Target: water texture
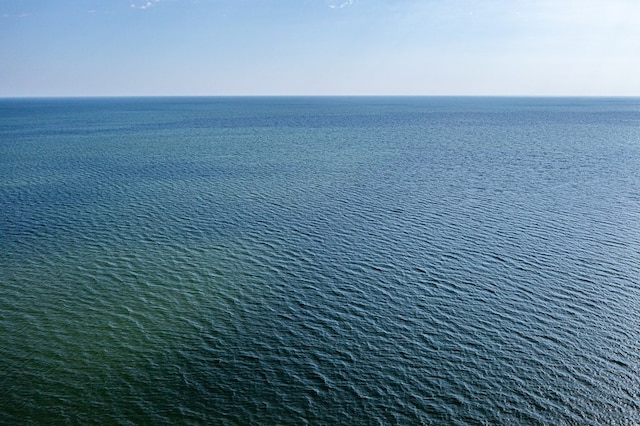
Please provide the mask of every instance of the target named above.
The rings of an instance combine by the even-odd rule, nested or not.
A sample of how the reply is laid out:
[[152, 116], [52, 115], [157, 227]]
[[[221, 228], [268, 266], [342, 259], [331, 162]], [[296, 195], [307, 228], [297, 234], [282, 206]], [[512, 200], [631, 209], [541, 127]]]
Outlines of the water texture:
[[0, 424], [505, 424], [630, 425], [640, 423], [640, 100], [631, 98], [303, 98], [0, 99]]

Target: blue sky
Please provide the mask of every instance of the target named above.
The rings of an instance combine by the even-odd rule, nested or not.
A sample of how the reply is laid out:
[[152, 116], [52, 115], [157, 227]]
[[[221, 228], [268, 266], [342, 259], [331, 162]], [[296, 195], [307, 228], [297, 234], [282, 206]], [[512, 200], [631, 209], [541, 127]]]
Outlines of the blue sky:
[[640, 0], [59, 0], [0, 0], [0, 96], [241, 95], [571, 95], [640, 95]]

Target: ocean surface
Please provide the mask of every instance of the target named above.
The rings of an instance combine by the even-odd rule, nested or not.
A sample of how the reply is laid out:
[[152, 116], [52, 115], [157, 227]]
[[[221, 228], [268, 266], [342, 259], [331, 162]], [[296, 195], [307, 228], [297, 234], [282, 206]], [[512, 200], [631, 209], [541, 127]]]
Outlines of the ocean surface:
[[0, 99], [0, 424], [80, 424], [483, 425], [632, 425], [640, 423], [640, 98], [579, 98], [249, 97], [231, 98]]

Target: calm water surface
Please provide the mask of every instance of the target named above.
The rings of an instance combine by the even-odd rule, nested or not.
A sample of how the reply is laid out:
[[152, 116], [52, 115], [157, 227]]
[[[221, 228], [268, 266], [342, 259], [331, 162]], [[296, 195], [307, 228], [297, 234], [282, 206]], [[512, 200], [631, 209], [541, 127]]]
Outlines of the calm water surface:
[[448, 98], [136, 98], [0, 100], [0, 424], [507, 424], [630, 425], [640, 423], [640, 99]]

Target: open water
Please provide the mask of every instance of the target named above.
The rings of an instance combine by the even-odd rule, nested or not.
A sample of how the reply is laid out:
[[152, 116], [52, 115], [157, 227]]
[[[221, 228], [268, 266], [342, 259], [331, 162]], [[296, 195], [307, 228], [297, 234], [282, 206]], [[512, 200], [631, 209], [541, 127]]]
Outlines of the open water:
[[630, 425], [640, 423], [640, 98], [278, 98], [0, 99], [0, 424], [479, 424]]

